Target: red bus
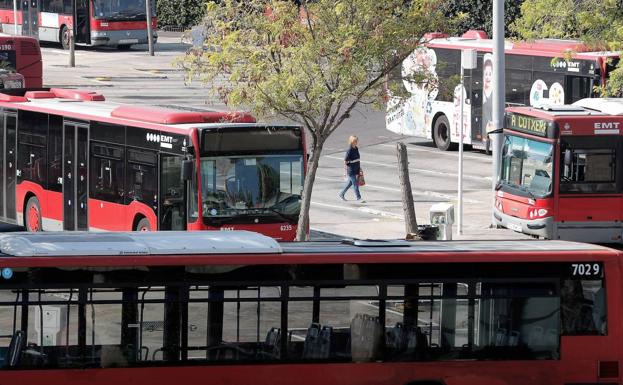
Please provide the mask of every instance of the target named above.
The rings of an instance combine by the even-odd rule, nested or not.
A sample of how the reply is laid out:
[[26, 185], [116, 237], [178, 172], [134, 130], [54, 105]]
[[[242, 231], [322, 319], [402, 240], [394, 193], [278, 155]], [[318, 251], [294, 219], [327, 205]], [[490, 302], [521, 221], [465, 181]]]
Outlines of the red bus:
[[[406, 99], [397, 97], [390, 98], [386, 120], [387, 129], [396, 133], [430, 139], [442, 150], [456, 149], [459, 140], [461, 108], [463, 102], [464, 143], [478, 149], [488, 149], [488, 134], [492, 129], [493, 59], [492, 55], [493, 41], [482, 31], [469, 31], [461, 37], [451, 37], [441, 34], [428, 34], [429, 42], [416, 50], [402, 63], [400, 78], [408, 77], [401, 83], [409, 95]], [[531, 42], [506, 42], [505, 55], [505, 99], [507, 104], [537, 106], [544, 104], [570, 104], [580, 99], [597, 96], [594, 88], [604, 85], [611, 71], [615, 69], [619, 59], [619, 52], [591, 52], [591, 48], [575, 40], [544, 39]], [[464, 88], [460, 84], [461, 50], [472, 49], [477, 51], [477, 65], [475, 69], [464, 71]], [[419, 84], [407, 79], [417, 71], [423, 71], [430, 74], [431, 82]]]
[[29, 37], [13, 36], [0, 33], [0, 89], [13, 88], [37, 88], [42, 87], [42, 60], [41, 51], [37, 40]]
[[623, 173], [623, 99], [583, 99], [570, 106], [553, 106], [538, 108], [520, 107], [508, 108], [504, 133], [504, 144], [502, 152], [502, 166], [496, 196], [494, 215], [497, 225], [539, 237], [601, 243], [621, 243], [623, 232]]
[[[116, 46], [120, 49], [127, 49], [134, 44], [147, 44], [146, 8], [144, 0], [16, 0], [17, 4], [17, 33], [37, 38], [41, 41], [60, 43], [64, 49], [69, 48], [70, 31], [73, 27], [76, 44], [91, 46]], [[2, 29], [11, 32], [15, 30], [15, 16], [13, 0], [0, 0], [0, 17]], [[152, 1], [152, 21], [154, 41], [157, 40], [156, 26], [157, 22], [156, 15], [155, 1]]]
[[258, 124], [248, 113], [207, 111], [188, 107], [155, 107], [122, 105], [105, 101], [101, 94], [82, 90], [51, 89], [46, 91], [14, 90], [0, 94], [0, 154], [0, 173], [3, 177], [0, 186], [0, 220], [24, 226], [30, 231], [53, 230], [97, 230], [120, 231], [143, 230], [221, 230], [248, 229], [286, 240], [294, 239], [300, 208], [300, 197], [304, 178], [305, 144], [302, 130], [299, 126]]
[[544, 385], [621, 383], [623, 309], [621, 252], [595, 245], [554, 241], [465, 241], [443, 242], [371, 241], [278, 243], [259, 234], [244, 232], [132, 233], [74, 233], [8, 234], [0, 236], [0, 308], [2, 380], [8, 384], [171, 385], [183, 378], [185, 384], [356, 385]]

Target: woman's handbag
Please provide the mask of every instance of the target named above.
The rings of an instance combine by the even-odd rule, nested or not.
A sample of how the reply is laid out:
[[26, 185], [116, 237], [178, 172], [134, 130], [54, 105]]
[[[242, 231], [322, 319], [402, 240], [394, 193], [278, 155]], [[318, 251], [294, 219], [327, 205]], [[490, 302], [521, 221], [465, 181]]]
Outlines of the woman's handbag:
[[363, 171], [359, 171], [361, 172], [357, 175], [357, 182], [358, 186], [365, 186], [366, 183], [365, 180], [364, 176]]

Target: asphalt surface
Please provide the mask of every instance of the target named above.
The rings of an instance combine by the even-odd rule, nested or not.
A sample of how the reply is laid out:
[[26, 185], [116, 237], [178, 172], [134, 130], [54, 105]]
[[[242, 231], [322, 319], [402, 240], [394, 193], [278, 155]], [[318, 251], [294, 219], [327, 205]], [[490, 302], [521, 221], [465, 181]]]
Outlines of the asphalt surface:
[[[401, 238], [405, 234], [399, 181], [397, 169], [396, 144], [400, 140], [407, 144], [410, 166], [410, 176], [419, 225], [428, 223], [428, 212], [431, 205], [440, 202], [457, 203], [457, 182], [458, 152], [440, 152], [429, 141], [393, 134], [385, 129], [384, 112], [363, 106], [356, 109], [338, 130], [327, 140], [315, 182], [310, 215], [314, 237]], [[180, 34], [161, 32], [154, 57], [149, 56], [146, 46], [134, 46], [130, 51], [119, 51], [114, 48], [78, 48], [76, 52], [76, 68], [69, 67], [69, 53], [54, 45], [46, 45], [42, 48], [44, 64], [44, 85], [50, 87], [82, 88], [102, 92], [109, 101], [132, 104], [197, 106], [205, 108], [228, 109], [211, 91], [195, 81], [189, 83], [175, 61], [190, 48], [181, 42]], [[455, 225], [454, 238], [516, 238], [521, 236], [511, 231], [489, 229], [491, 210], [491, 158], [482, 152], [466, 151], [464, 159], [464, 236], [458, 236]], [[343, 184], [343, 157], [350, 134], [359, 135], [361, 157], [367, 183], [361, 190], [366, 203], [353, 202], [352, 191], [347, 194], [348, 202], [341, 201], [337, 195]]]

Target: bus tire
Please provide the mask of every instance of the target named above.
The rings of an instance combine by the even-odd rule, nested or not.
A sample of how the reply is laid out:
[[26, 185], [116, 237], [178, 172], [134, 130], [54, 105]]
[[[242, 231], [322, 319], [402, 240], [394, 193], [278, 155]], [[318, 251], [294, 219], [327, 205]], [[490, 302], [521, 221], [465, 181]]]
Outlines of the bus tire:
[[142, 217], [137, 223], [135, 227], [134, 231], [151, 231], [151, 226], [147, 218]]
[[131, 49], [131, 45], [127, 44], [123, 44], [121, 45], [117, 45], [117, 49], [119, 50], [126, 51]]
[[70, 34], [69, 30], [66, 26], [62, 26], [60, 34], [60, 42], [63, 49], [66, 50], [70, 49]]
[[24, 213], [24, 226], [28, 232], [38, 232], [43, 231], [42, 224], [42, 219], [40, 206], [39, 202], [37, 198], [33, 196], [27, 202], [26, 207]]
[[450, 132], [450, 125], [448, 120], [445, 115], [440, 115], [435, 121], [433, 129], [433, 138], [434, 142], [438, 149], [443, 151], [456, 150], [456, 143], [451, 143]]

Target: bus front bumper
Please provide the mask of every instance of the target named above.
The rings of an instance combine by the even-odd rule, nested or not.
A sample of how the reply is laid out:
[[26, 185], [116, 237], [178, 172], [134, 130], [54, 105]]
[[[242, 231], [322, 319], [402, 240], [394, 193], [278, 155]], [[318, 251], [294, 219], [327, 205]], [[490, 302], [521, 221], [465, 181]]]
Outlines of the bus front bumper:
[[[95, 31], [91, 32], [91, 38], [92, 46], [114, 46], [123, 45], [144, 44], [148, 44], [147, 34], [147, 30], [121, 30], [119, 31]], [[154, 30], [153, 35], [154, 44], [157, 42], [158, 34]]]
[[554, 221], [554, 217], [549, 217], [538, 219], [528, 220], [510, 216], [501, 212], [496, 208], [494, 208], [494, 217], [495, 225], [510, 229], [514, 231], [537, 236], [549, 239], [553, 239]]

